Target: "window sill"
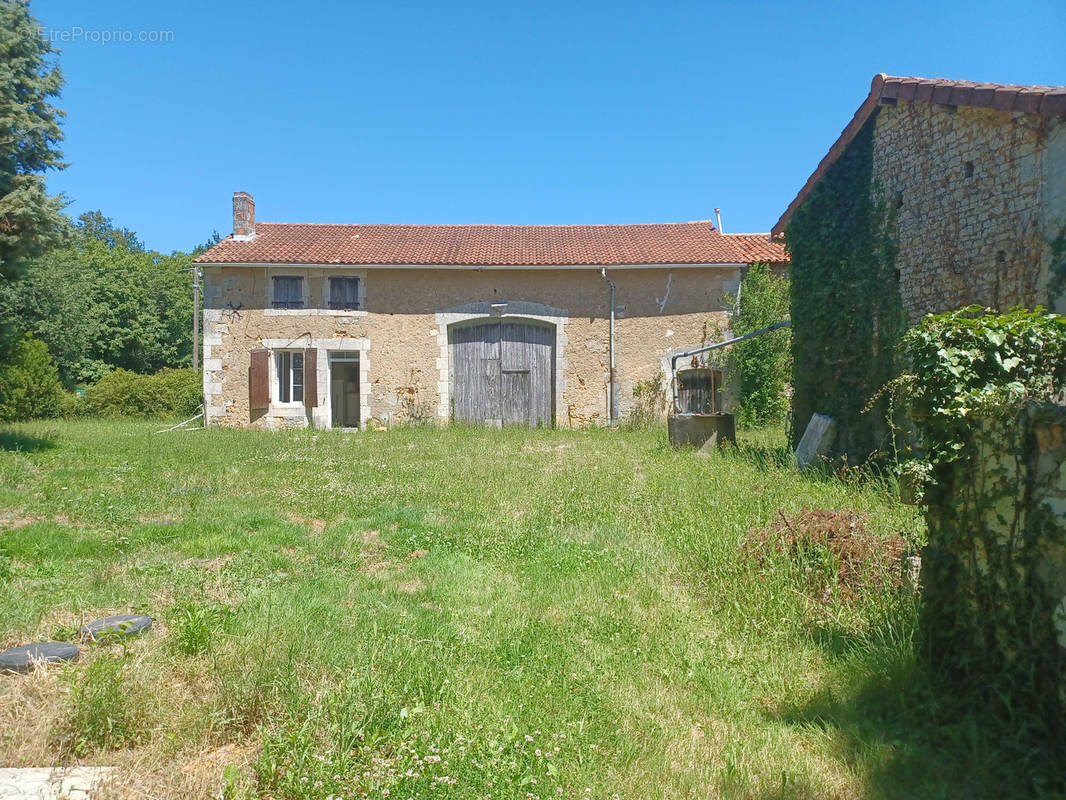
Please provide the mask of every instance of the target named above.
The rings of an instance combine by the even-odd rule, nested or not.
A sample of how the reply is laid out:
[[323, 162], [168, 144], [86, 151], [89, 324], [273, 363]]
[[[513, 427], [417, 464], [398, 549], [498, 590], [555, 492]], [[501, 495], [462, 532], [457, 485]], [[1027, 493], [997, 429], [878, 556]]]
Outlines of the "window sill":
[[343, 317], [359, 317], [367, 315], [367, 311], [360, 309], [358, 310], [346, 311], [318, 308], [292, 309], [283, 309], [267, 308], [263, 310], [264, 316], [320, 316]]
[[303, 402], [289, 402], [287, 403], [274, 401], [270, 404], [269, 413], [276, 414], [287, 414], [291, 415], [294, 412], [298, 412], [302, 415], [306, 410], [305, 406]]

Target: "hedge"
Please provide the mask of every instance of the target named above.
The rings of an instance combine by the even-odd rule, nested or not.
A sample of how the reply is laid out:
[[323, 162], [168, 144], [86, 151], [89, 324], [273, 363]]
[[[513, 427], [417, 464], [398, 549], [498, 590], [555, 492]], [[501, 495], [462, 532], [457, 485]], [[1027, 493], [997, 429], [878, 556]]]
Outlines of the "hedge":
[[191, 368], [177, 369], [164, 369], [149, 375], [135, 373], [121, 368], [110, 372], [86, 390], [83, 403], [85, 413], [101, 416], [177, 417], [186, 418], [196, 414], [202, 403], [202, 381], [200, 372]]

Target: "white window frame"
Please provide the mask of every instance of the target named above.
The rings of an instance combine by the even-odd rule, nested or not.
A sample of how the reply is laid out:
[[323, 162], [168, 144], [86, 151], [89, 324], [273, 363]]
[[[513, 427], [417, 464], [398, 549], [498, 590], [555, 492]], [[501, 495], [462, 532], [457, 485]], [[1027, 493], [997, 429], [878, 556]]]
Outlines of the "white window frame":
[[[304, 383], [304, 349], [275, 349], [272, 354], [273, 373], [272, 380], [272, 392], [275, 404], [282, 407], [304, 407], [305, 388]], [[282, 384], [283, 376], [287, 373], [290, 400], [282, 400]], [[299, 356], [300, 365], [298, 369], [293, 366], [294, 356]], [[300, 397], [294, 400], [298, 384]]]

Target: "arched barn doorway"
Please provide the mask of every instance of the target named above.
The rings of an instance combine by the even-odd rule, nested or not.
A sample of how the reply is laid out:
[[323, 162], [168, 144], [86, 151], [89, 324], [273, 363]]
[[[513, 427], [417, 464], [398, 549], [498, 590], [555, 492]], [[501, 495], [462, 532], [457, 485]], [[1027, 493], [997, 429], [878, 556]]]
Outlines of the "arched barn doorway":
[[452, 417], [455, 421], [495, 425], [552, 425], [554, 421], [555, 325], [527, 320], [503, 319], [482, 319], [452, 325], [448, 331], [451, 372]]

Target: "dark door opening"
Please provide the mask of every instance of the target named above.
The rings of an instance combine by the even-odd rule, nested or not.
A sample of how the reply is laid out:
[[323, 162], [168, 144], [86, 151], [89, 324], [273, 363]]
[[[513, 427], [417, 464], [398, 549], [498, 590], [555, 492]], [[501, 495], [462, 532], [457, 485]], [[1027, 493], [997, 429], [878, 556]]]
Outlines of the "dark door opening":
[[358, 353], [340, 352], [329, 355], [330, 376], [331, 422], [333, 428], [360, 428], [360, 397]]

